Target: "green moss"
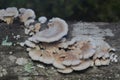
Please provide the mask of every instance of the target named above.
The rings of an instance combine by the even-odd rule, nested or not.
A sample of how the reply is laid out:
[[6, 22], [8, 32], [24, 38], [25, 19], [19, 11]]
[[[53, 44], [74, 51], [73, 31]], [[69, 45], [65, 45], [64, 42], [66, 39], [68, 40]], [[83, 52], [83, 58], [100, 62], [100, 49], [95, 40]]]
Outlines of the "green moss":
[[34, 68], [33, 63], [28, 63], [24, 66], [24, 70], [27, 72], [31, 73], [32, 72]]
[[11, 46], [12, 44], [12, 42], [8, 42], [8, 36], [6, 36], [6, 39], [2, 41], [1, 45], [4, 46]]

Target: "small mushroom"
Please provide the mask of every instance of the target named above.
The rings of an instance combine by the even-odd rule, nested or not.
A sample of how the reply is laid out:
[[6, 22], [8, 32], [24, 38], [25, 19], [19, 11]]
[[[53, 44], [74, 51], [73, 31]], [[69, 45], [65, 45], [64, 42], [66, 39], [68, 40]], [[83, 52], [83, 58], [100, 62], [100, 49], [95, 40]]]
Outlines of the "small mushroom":
[[49, 53], [45, 51], [43, 51], [41, 52], [40, 61], [47, 64], [52, 64], [54, 62], [54, 58], [52, 53]]
[[48, 19], [44, 16], [42, 16], [38, 18], [38, 21], [42, 24], [46, 22], [47, 20]]
[[26, 9], [24, 13], [24, 10], [23, 12], [19, 17], [21, 22], [25, 22], [29, 19], [35, 19], [36, 17], [35, 12], [31, 9]]
[[15, 7], [10, 7], [8, 8], [7, 8], [5, 13], [4, 14], [4, 21], [8, 23], [6, 24], [12, 24], [14, 19], [14, 18], [18, 17], [18, 13], [19, 15], [17, 8]]
[[28, 53], [30, 57], [34, 60], [35, 60], [48, 64], [52, 64], [54, 60], [52, 53], [49, 53], [43, 50], [41, 50], [37, 48], [38, 49], [33, 49], [29, 50], [29, 53]]
[[86, 69], [89, 67], [93, 66], [94, 62], [91, 60], [86, 60], [88, 61], [84, 61], [78, 65], [74, 66], [72, 66], [72, 69], [77, 71], [80, 70], [78, 71]]
[[[38, 22], [34, 22], [34, 20], [27, 20], [25, 23], [26, 27], [25, 30], [25, 34], [33, 35], [38, 32], [39, 32], [41, 28], [41, 24]], [[31, 25], [31, 23], [32, 23], [32, 24]]]
[[32, 48], [35, 48], [37, 46], [35, 44], [28, 40], [27, 39], [24, 43], [24, 45], [28, 46]]
[[31, 30], [27, 28], [24, 29], [25, 34], [29, 34]]
[[35, 22], [35, 20], [34, 19], [30, 19], [28, 20], [24, 23], [25, 27], [29, 28], [28, 27], [30, 26], [30, 24]]
[[18, 17], [18, 11], [16, 7], [10, 7], [5, 10], [5, 9], [0, 10], [0, 19], [4, 21], [8, 24], [14, 23], [13, 22], [14, 18]]
[[110, 59], [96, 59], [95, 61], [95, 65], [98, 66], [105, 65], [109, 65], [110, 61]]
[[65, 57], [62, 63], [62, 64], [66, 66], [77, 65], [82, 61], [78, 59], [80, 58], [76, 55], [73, 55], [76, 53], [72, 54], [74, 53], [65, 53], [66, 56]]
[[110, 59], [104, 59], [106, 60], [102, 59], [101, 61], [101, 65], [109, 65], [110, 61]]
[[36, 33], [40, 31], [41, 27], [41, 24], [39, 23], [37, 23], [34, 25], [35, 29], [34, 31], [36, 32]]
[[10, 7], [6, 9], [6, 12], [9, 14], [13, 14], [15, 18], [18, 17], [19, 13], [16, 7]]
[[57, 55], [54, 56], [55, 59], [53, 63], [53, 66], [59, 69], [65, 69], [66, 68], [62, 63], [62, 62], [64, 59], [65, 58], [64, 55], [61, 56], [57, 54]]
[[22, 8], [20, 8], [19, 11], [21, 15], [28, 9]]
[[30, 52], [28, 53], [29, 55], [32, 59], [33, 60], [39, 61], [40, 60], [40, 56], [41, 56], [40, 50], [32, 49], [28, 51]]
[[63, 36], [67, 35], [68, 31], [68, 27], [67, 23], [63, 20], [59, 18], [54, 18], [50, 20], [48, 24], [48, 26], [49, 28], [42, 31], [36, 33], [36, 34], [29, 38], [30, 41], [37, 42], [47, 42], [48, 43], [60, 40]]
[[57, 69], [58, 72], [68, 74], [66, 73], [70, 73], [74, 70], [71, 68], [67, 68], [63, 69]]
[[93, 55], [93, 59], [100, 58], [105, 58], [105, 59], [110, 57], [109, 51], [110, 52], [109, 50], [111, 50], [110, 44], [109, 46], [108, 43], [104, 42], [106, 41], [100, 40], [96, 42], [99, 42], [97, 43], [96, 44], [97, 48], [94, 56]]
[[[95, 46], [89, 41], [81, 41], [79, 42], [78, 43], [78, 48], [80, 45], [80, 51], [81, 49], [80, 54], [80, 58], [87, 59], [91, 57], [95, 54], [95, 50], [96, 46]], [[81, 56], [82, 56], [82, 57], [81, 58]]]
[[94, 63], [96, 66], [101, 66], [101, 62], [100, 59], [96, 59]]

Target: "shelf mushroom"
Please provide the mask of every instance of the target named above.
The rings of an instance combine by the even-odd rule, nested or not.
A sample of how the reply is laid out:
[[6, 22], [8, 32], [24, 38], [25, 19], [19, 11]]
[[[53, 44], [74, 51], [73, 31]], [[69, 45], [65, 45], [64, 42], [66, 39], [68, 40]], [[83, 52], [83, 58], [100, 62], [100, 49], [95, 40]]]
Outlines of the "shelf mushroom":
[[31, 41], [36, 42], [48, 42], [46, 43], [54, 42], [60, 40], [63, 36], [67, 35], [68, 31], [68, 25], [63, 19], [57, 18], [51, 18], [53, 19], [49, 20], [48, 25], [48, 29], [46, 29], [37, 33], [28, 39]]
[[52, 64], [54, 60], [52, 53], [48, 53], [45, 51], [36, 49], [32, 49], [28, 51], [30, 52], [28, 53], [30, 57], [34, 60], [42, 62], [46, 64]]
[[87, 60], [85, 61], [84, 61], [78, 65], [74, 66], [72, 66], [72, 69], [78, 71], [86, 69], [89, 67], [93, 66], [94, 64], [95, 63], [91, 60]]
[[[5, 10], [4, 9], [0, 11], [0, 17], [3, 17], [2, 18], [2, 20], [6, 22], [8, 24], [12, 24], [14, 19], [14, 18], [18, 17], [19, 14], [17, 8], [15, 7], [10, 7]], [[2, 16], [1, 16], [1, 15], [2, 15]]]
[[[36, 23], [34, 19], [30, 19], [28, 20], [24, 23], [25, 27], [25, 33], [31, 35], [33, 35], [38, 32], [40, 31], [41, 27], [41, 23], [37, 22]], [[27, 33], [26, 31], [27, 29]], [[32, 33], [33, 34], [31, 34], [31, 33]]]
[[93, 41], [96, 43], [97, 48], [94, 56], [93, 55], [93, 59], [101, 58], [106, 59], [110, 57], [110, 51], [113, 51], [113, 47], [112, 49], [109, 44], [102, 40]]
[[71, 68], [67, 68], [63, 69], [57, 69], [58, 72], [66, 74], [69, 73], [70, 73], [74, 70]]
[[38, 21], [42, 24], [44, 24], [47, 20], [48, 19], [44, 16], [42, 16], [38, 18]]
[[36, 17], [35, 12], [31, 9], [21, 9], [18, 11], [21, 11], [21, 13], [19, 17], [21, 22], [25, 22], [29, 19], [35, 19]]

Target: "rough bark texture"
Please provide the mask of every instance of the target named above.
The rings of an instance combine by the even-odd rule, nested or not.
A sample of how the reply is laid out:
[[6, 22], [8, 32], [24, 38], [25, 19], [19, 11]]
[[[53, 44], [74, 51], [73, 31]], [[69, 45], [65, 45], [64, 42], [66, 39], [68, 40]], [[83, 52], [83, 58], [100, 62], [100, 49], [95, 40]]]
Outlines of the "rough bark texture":
[[[20, 42], [24, 41], [28, 36], [24, 34], [24, 29], [22, 25], [17, 23], [16, 23], [9, 25], [8, 25], [4, 23], [0, 23], [0, 44], [1, 44], [4, 39], [5, 41], [6, 36], [8, 36], [8, 42], [12, 42], [14, 44], [11, 46], [6, 46], [0, 45], [0, 75], [0, 80], [120, 80], [120, 61], [119, 63], [120, 55], [120, 23], [106, 23], [108, 24], [102, 23], [91, 23], [98, 26], [103, 29], [104, 29], [108, 28], [112, 30], [115, 35], [116, 36], [110, 37], [106, 37], [106, 39], [105, 39], [112, 47], [116, 48], [116, 53], [118, 56], [118, 62], [116, 63], [112, 63], [108, 66], [104, 66], [98, 67], [89, 68], [86, 70], [76, 72], [74, 71], [73, 73], [69, 74], [61, 74], [56, 71], [52, 65], [46, 65], [36, 61], [32, 61], [30, 57], [28, 55], [24, 47], [19, 46], [17, 43]], [[24, 58], [28, 60], [28, 63], [25, 65], [19, 66], [21, 65], [16, 64], [15, 62], [17, 58]], [[74, 23], [69, 23], [70, 27], [70, 31], [68, 37], [70, 37], [72, 33], [71, 33], [73, 27], [75, 27], [70, 25]], [[20, 37], [21, 38], [17, 40], [12, 37], [18, 35], [22, 36]], [[40, 64], [42, 66], [44, 66], [44, 68], [36, 66]], [[28, 69], [25, 68], [28, 66], [30, 66], [30, 68]], [[15, 59], [14, 59], [9, 56], [15, 57]], [[32, 65], [32, 69], [31, 67]]]

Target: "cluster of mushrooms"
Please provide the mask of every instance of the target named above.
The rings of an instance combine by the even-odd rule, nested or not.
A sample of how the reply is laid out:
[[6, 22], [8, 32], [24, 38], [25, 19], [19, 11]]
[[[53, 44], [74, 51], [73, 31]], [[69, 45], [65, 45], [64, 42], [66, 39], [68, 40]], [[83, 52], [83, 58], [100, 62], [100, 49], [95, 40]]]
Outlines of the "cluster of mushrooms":
[[[20, 8], [18, 11], [17, 8], [13, 7], [11, 7], [9, 8], [0, 10], [0, 19], [6, 22], [8, 23], [6, 24], [11, 24], [17, 16], [18, 18], [19, 16], [20, 21], [24, 23], [25, 29], [25, 34], [29, 35], [29, 37], [25, 42], [20, 44], [22, 46], [27, 46], [27, 49], [28, 53], [32, 60], [40, 61], [41, 62], [47, 64], [51, 64], [56, 68], [58, 72], [63, 73], [70, 73], [73, 71], [80, 71], [94, 66], [109, 65], [110, 62], [113, 57], [111, 59], [111, 52], [112, 52], [116, 51], [112, 48], [111, 48], [109, 44], [102, 39], [88, 36], [84, 36], [86, 35], [79, 37], [78, 36], [70, 38], [69, 40], [65, 37], [68, 33], [69, 27], [67, 23], [62, 19], [57, 17], [53, 18], [48, 21], [46, 17], [40, 17], [37, 22], [36, 19], [35, 21], [36, 16], [34, 11], [31, 9]], [[47, 28], [46, 28], [42, 30], [41, 29], [42, 24], [46, 24]]]

